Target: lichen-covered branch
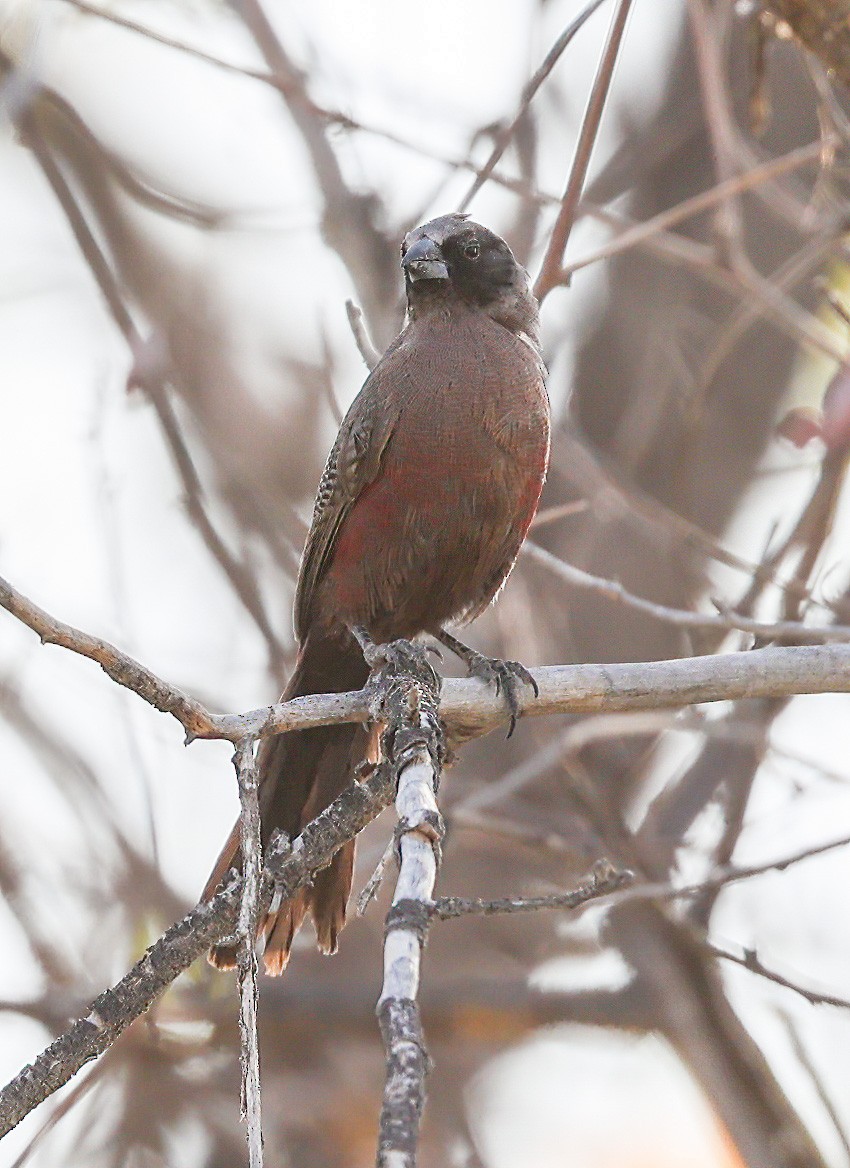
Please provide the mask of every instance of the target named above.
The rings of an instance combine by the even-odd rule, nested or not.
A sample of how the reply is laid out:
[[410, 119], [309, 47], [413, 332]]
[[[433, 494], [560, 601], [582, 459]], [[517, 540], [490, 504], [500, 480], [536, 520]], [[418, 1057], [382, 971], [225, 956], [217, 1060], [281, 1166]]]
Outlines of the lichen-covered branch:
[[[152, 945], [123, 979], [96, 998], [86, 1016], [78, 1020], [0, 1091], [0, 1139], [39, 1104], [70, 1080], [84, 1065], [105, 1051], [128, 1026], [142, 1014], [191, 963], [218, 941], [235, 933], [242, 895], [241, 878], [228, 883], [210, 902], [200, 904]], [[339, 846], [356, 835], [392, 801], [395, 792], [391, 769], [379, 766], [364, 783], [352, 785], [306, 827], [280, 861], [266, 866], [259, 907], [267, 905], [273, 881], [286, 898], [310, 880], [314, 872], [327, 865]]]
[[240, 1004], [239, 1026], [242, 1081], [241, 1094], [241, 1117], [246, 1124], [249, 1153], [249, 1168], [263, 1168], [260, 1067], [257, 1022], [258, 990], [255, 939], [261, 893], [262, 851], [258, 783], [254, 741], [247, 740], [240, 744], [234, 757], [240, 796], [241, 853], [243, 860], [243, 879], [237, 933], [238, 944], [237, 967]]
[[443, 735], [438, 716], [440, 681], [421, 649], [400, 642], [377, 651], [385, 658], [374, 677], [382, 692], [381, 708], [375, 712], [387, 726], [382, 736], [382, 748], [397, 777], [396, 799], [399, 875], [385, 930], [383, 982], [376, 1010], [386, 1051], [386, 1075], [378, 1138], [376, 1168], [415, 1168], [429, 1062], [417, 1003], [421, 961], [444, 829], [436, 800], [444, 749]]

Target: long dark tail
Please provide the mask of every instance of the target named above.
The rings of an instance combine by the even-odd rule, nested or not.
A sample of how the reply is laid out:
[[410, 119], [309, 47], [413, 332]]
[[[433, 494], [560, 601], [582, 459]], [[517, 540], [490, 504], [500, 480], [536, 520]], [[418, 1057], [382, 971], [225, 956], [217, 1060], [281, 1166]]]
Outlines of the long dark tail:
[[[361, 726], [343, 725], [287, 733], [264, 740], [258, 755], [262, 833], [264, 847], [276, 828], [295, 838], [309, 821], [326, 808], [351, 781], [356, 765], [366, 756], [368, 735]], [[312, 885], [302, 889], [292, 898], [267, 915], [260, 929], [265, 938], [264, 963], [267, 974], [282, 974], [288, 961], [292, 942], [308, 910], [312, 912], [319, 948], [328, 954], [336, 951], [338, 934], [344, 924], [353, 871], [354, 841], [340, 848], [327, 868], [316, 874]], [[302, 648], [282, 700], [309, 694], [339, 692], [362, 688], [368, 677], [368, 668], [354, 639], [327, 639], [311, 634]], [[228, 870], [241, 865], [238, 821], [225, 844], [201, 897], [211, 898]], [[236, 956], [234, 946], [223, 945], [212, 948], [209, 960], [219, 968], [233, 968]]]

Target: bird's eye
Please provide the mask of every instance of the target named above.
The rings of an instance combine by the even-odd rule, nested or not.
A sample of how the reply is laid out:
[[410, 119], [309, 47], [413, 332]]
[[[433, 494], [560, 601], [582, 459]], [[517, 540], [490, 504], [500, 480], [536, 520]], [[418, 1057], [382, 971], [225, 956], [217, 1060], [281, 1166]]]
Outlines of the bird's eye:
[[480, 245], [476, 242], [471, 242], [466, 245], [463, 250], [463, 254], [467, 259], [474, 260], [478, 259], [480, 255]]

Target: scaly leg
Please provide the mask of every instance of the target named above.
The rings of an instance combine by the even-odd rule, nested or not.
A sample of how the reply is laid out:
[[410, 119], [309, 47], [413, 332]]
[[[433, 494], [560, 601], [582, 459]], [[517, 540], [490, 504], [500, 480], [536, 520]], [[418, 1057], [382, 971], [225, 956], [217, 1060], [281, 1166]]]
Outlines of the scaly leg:
[[433, 636], [465, 663], [469, 674], [495, 687], [496, 694], [503, 693], [510, 715], [510, 725], [507, 738], [512, 736], [520, 713], [519, 700], [520, 685], [528, 685], [533, 689], [535, 697], [539, 697], [539, 690], [535, 679], [526, 667], [519, 662], [488, 657], [467, 646], [442, 628]]

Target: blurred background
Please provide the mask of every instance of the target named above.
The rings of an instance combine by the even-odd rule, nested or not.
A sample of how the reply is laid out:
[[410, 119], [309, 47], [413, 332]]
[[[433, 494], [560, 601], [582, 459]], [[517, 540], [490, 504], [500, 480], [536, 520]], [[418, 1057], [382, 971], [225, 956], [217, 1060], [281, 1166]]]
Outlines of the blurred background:
[[[344, 303], [357, 303], [380, 349], [403, 323], [398, 243], [412, 225], [461, 206], [505, 237], [534, 276], [546, 250], [614, 3], [600, 4], [531, 96], [524, 88], [583, 5], [576, 0], [311, 0], [4, 0], [0, 6], [0, 384], [0, 571], [51, 614], [113, 642], [217, 711], [242, 711], [274, 700], [292, 663], [291, 595], [316, 485], [339, 419], [365, 376]], [[555, 423], [551, 472], [532, 539], [562, 559], [663, 605], [717, 613], [713, 601], [762, 618], [850, 623], [844, 477], [850, 438], [845, 316], [850, 15], [824, 0], [635, 0], [566, 260], [575, 275], [544, 298], [542, 335]], [[850, 1163], [850, 1014], [818, 997], [850, 998], [847, 851], [839, 849], [681, 902], [629, 902], [612, 909], [447, 923], [435, 928], [424, 960], [423, 1017], [433, 1061], [421, 1163], [512, 1168], [789, 1168]], [[76, 656], [47, 646], [5, 614], [0, 622], [0, 1076], [8, 1080], [195, 901], [238, 807], [227, 743], [182, 744], [180, 728]], [[847, 697], [823, 696], [586, 719], [540, 718], [466, 747], [441, 788], [448, 829], [440, 891], [490, 897], [569, 887], [601, 855], [647, 879], [697, 882], [717, 866], [777, 860], [850, 834]], [[0, 1144], [0, 1164], [212, 1168], [242, 1163], [235, 979], [198, 964], [109, 1051]], [[380, 987], [385, 888], [378, 904], [349, 924], [335, 959], [319, 958], [305, 928], [285, 979], [262, 981], [260, 1006], [267, 1164], [353, 1168], [373, 1163], [384, 1056], [372, 1010]], [[751, 636], [688, 629], [559, 578], [529, 552], [469, 640], [527, 664], [666, 658], [753, 645]], [[360, 843], [357, 888], [367, 879], [393, 828], [384, 816]], [[505, 150], [479, 190], [472, 185], [496, 145]]]

